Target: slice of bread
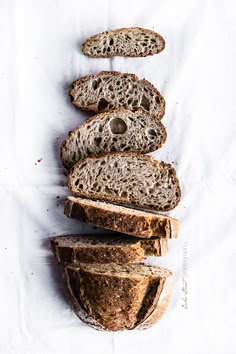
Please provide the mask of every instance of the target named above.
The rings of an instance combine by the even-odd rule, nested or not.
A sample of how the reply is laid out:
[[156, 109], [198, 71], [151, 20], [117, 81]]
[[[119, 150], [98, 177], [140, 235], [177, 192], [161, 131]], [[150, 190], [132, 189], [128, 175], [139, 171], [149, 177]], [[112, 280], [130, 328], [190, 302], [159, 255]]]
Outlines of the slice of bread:
[[64, 274], [65, 282], [70, 301], [73, 309], [80, 319], [96, 329], [112, 331], [119, 331], [127, 329], [144, 329], [149, 327], [160, 319], [165, 311], [168, 305], [171, 293], [172, 281], [172, 272], [166, 269], [156, 267], [146, 266], [142, 264], [88, 264], [66, 265], [64, 269]]
[[81, 159], [93, 155], [98, 155], [105, 152], [118, 151], [135, 151], [145, 153], [154, 151], [161, 147], [166, 142], [166, 130], [162, 123], [148, 113], [141, 109], [135, 112], [123, 109], [118, 109], [113, 111], [104, 113], [97, 114], [86, 121], [79, 127], [69, 134], [67, 138], [63, 142], [61, 148], [61, 158], [64, 166], [69, 169], [77, 162]]
[[139, 239], [130, 236], [119, 234], [107, 234], [101, 235], [98, 234], [94, 235], [70, 235], [55, 237], [51, 242], [51, 246], [54, 254], [59, 264], [79, 262], [82, 263], [116, 263], [120, 264], [127, 263], [133, 263], [141, 261], [147, 256], [162, 256], [166, 254], [168, 250], [168, 241], [164, 238], [159, 239], [155, 237], [150, 239]]
[[65, 215], [72, 218], [107, 229], [134, 236], [144, 238], [149, 238], [155, 236], [161, 238], [176, 238], [178, 233], [178, 220], [166, 216], [139, 210], [129, 208], [103, 202], [95, 201], [87, 199], [71, 197], [67, 197], [65, 204]]
[[179, 183], [175, 169], [168, 164], [158, 162], [151, 157], [136, 153], [126, 152], [114, 152], [102, 156], [86, 158], [75, 164], [70, 171], [68, 181], [68, 185], [71, 192], [78, 196], [92, 199], [96, 199], [125, 204], [131, 204], [141, 208], [147, 208], [159, 211], [165, 211], [173, 209], [179, 202], [181, 195]]
[[84, 110], [88, 110], [96, 112], [100, 112], [109, 111], [118, 108], [125, 108], [134, 111], [142, 107], [147, 112], [159, 119], [161, 119], [165, 112], [165, 101], [157, 89], [147, 80], [140, 80], [137, 76], [133, 74], [110, 71], [110, 72], [103, 71], [95, 75], [90, 75], [82, 77], [72, 83], [69, 90], [69, 94], [72, 102], [75, 106]]
[[157, 33], [151, 30], [137, 27], [131, 28], [124, 28], [108, 31], [103, 32], [95, 35], [91, 37], [84, 42], [82, 46], [82, 50], [84, 54], [90, 57], [97, 58], [107, 58], [116, 56], [137, 57], [144, 57], [160, 53], [165, 47], [165, 42], [163, 38]]

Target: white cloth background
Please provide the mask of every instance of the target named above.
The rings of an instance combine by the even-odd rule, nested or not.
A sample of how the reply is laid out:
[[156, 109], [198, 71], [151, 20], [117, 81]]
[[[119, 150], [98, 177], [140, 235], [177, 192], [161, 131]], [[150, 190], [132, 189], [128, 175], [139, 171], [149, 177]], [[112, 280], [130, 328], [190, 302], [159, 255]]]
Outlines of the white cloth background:
[[[192, 0], [98, 1], [58, 0], [52, 1], [0, 0], [0, 41], [1, 45], [0, 64], [1, 159], [0, 170], [1, 225], [0, 266], [0, 354], [139, 354], [143, 353], [180, 354], [235, 354], [236, 299], [236, 242], [235, 238], [236, 218], [236, 84], [236, 2], [228, 0]], [[180, 204], [170, 215], [180, 218], [181, 228], [178, 240], [171, 241], [168, 256], [150, 261], [174, 270], [174, 288], [169, 308], [160, 323], [147, 331], [128, 331], [117, 333], [98, 332], [81, 323], [71, 310], [66, 300], [59, 270], [51, 254], [48, 240], [54, 235], [78, 232], [96, 232], [93, 228], [66, 218], [63, 214], [63, 199], [68, 193], [65, 176], [59, 158], [59, 148], [63, 138], [89, 115], [72, 108], [67, 93], [68, 86], [75, 78], [101, 70], [114, 70], [134, 73], [151, 81], [166, 98], [166, 114], [163, 121], [168, 131], [168, 141], [161, 150], [153, 154], [156, 158], [173, 164], [181, 181], [183, 196]], [[90, 59], [81, 54], [80, 45], [89, 36], [104, 30], [128, 26], [140, 26], [156, 30], [166, 38], [166, 49], [159, 55], [147, 58]], [[183, 268], [184, 246], [187, 241], [187, 309], [183, 309]]]

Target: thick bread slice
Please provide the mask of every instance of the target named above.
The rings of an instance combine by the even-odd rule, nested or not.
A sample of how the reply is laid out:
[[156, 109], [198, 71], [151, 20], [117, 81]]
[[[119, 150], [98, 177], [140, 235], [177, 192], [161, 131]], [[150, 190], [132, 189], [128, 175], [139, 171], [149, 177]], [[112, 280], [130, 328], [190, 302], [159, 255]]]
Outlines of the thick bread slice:
[[97, 58], [107, 58], [116, 56], [137, 57], [143, 57], [160, 53], [165, 47], [165, 42], [163, 38], [157, 33], [151, 30], [146, 29], [137, 27], [131, 28], [124, 28], [103, 32], [95, 35], [91, 37], [84, 42], [82, 46], [82, 50], [84, 54], [90, 57]]
[[140, 81], [137, 76], [133, 74], [110, 71], [110, 72], [103, 71], [95, 75], [90, 75], [82, 77], [72, 83], [69, 90], [69, 94], [72, 102], [75, 106], [84, 110], [99, 112], [109, 111], [121, 107], [134, 111], [143, 108], [147, 112], [159, 119], [161, 119], [165, 112], [165, 101], [158, 90], [148, 81], [144, 79]]
[[159, 211], [165, 211], [173, 209], [180, 202], [181, 193], [178, 179], [174, 168], [169, 164], [161, 163], [149, 156], [136, 153], [114, 152], [102, 156], [85, 158], [74, 165], [70, 171], [68, 181], [68, 185], [71, 192], [78, 196], [87, 198], [103, 200], [124, 204], [131, 204], [141, 208], [147, 208]]
[[65, 214], [69, 217], [107, 229], [142, 238], [148, 238], [155, 236], [159, 238], [176, 238], [178, 233], [178, 220], [166, 216], [120, 206], [107, 203], [80, 198], [71, 197], [67, 197], [65, 204]]
[[135, 151], [145, 153], [157, 150], [165, 143], [166, 137], [166, 130], [161, 122], [142, 109], [135, 112], [121, 108], [110, 112], [101, 113], [92, 117], [86, 121], [79, 127], [69, 134], [62, 144], [61, 149], [61, 158], [65, 167], [69, 169], [77, 162], [81, 159], [93, 155], [98, 155], [105, 152], [118, 151]]
[[82, 320], [97, 329], [112, 331], [118, 331], [126, 329], [143, 329], [147, 328], [159, 320], [167, 307], [170, 297], [172, 277], [172, 272], [163, 268], [147, 266], [140, 264], [88, 264], [66, 265], [64, 269], [64, 277], [70, 301], [75, 312]]
[[161, 239], [155, 238], [144, 240], [139, 240], [134, 237], [125, 236], [121, 234], [101, 235], [95, 234], [97, 235], [71, 235], [55, 237], [51, 242], [53, 252], [58, 262], [62, 264], [67, 263], [81, 262], [84, 263], [117, 263], [121, 264], [126, 263], [133, 263], [141, 261], [147, 256], [162, 256], [166, 254], [168, 250], [168, 241], [164, 238]]

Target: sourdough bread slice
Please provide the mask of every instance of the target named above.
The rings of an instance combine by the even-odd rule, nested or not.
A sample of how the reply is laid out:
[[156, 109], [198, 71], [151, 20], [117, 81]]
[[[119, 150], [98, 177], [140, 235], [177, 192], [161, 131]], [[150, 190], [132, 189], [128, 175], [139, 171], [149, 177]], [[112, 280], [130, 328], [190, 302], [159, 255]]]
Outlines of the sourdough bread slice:
[[158, 162], [151, 157], [136, 153], [115, 152], [96, 157], [89, 157], [76, 163], [69, 172], [68, 185], [71, 192], [78, 196], [87, 198], [103, 200], [124, 204], [132, 204], [138, 207], [153, 209], [159, 211], [165, 211], [173, 209], [179, 202], [181, 195], [179, 183], [175, 169], [168, 164]]
[[166, 216], [139, 210], [129, 208], [103, 202], [80, 198], [71, 197], [67, 197], [65, 204], [65, 215], [72, 218], [107, 229], [134, 236], [144, 238], [149, 238], [155, 236], [159, 238], [176, 238], [178, 234], [178, 220]]
[[80, 264], [66, 265], [64, 269], [64, 275], [68, 296], [74, 311], [82, 320], [98, 330], [119, 331], [127, 329], [143, 329], [149, 327], [161, 318], [168, 305], [171, 293], [172, 277], [172, 272], [163, 268], [157, 267], [146, 266], [142, 264], [88, 264]]
[[136, 151], [146, 153], [157, 150], [165, 143], [166, 137], [166, 130], [161, 122], [142, 109], [135, 112], [123, 109], [118, 109], [113, 111], [104, 113], [97, 114], [86, 121], [79, 127], [69, 134], [62, 144], [61, 149], [61, 158], [64, 166], [69, 169], [77, 162], [81, 159], [93, 155], [98, 155], [105, 152], [118, 151]]
[[84, 42], [82, 46], [82, 50], [84, 54], [90, 57], [97, 58], [107, 58], [116, 56], [137, 57], [144, 57], [160, 53], [165, 47], [165, 42], [163, 38], [157, 33], [151, 30], [137, 27], [131, 28], [124, 28], [108, 31], [103, 32], [95, 35], [91, 37]]
[[161, 239], [155, 238], [144, 240], [133, 237], [125, 236], [121, 234], [101, 235], [95, 234], [97, 235], [70, 235], [55, 237], [51, 242], [53, 252], [58, 262], [62, 264], [78, 262], [83, 263], [115, 263], [122, 264], [142, 261], [147, 256], [162, 256], [166, 254], [168, 250], [168, 241], [164, 238]]
[[75, 106], [84, 110], [88, 110], [96, 112], [100, 112], [109, 111], [118, 108], [124, 108], [135, 111], [142, 107], [147, 112], [159, 119], [161, 119], [165, 112], [165, 101], [158, 90], [148, 81], [144, 79], [140, 81], [137, 76], [133, 74], [110, 71], [110, 72], [103, 71], [95, 75], [90, 75], [82, 77], [72, 83], [69, 90], [69, 94], [72, 102]]

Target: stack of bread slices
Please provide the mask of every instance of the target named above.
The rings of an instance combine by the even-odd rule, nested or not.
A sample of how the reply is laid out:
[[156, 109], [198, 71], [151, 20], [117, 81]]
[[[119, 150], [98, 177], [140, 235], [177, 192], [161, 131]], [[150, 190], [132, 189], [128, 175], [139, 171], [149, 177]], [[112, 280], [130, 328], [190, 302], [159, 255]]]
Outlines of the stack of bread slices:
[[[73, 196], [67, 197], [65, 203], [65, 214], [69, 217], [113, 231], [109, 233], [90, 235], [69, 235], [56, 237], [52, 242], [52, 247], [55, 257], [61, 266], [69, 300], [74, 311], [82, 320], [96, 329], [114, 331], [129, 329], [144, 329], [149, 327], [160, 319], [169, 303], [172, 283], [172, 272], [163, 268], [145, 265], [142, 261], [148, 256], [160, 257], [168, 253], [168, 239], [176, 238], [178, 234], [178, 220], [159, 213], [171, 210], [180, 202], [181, 192], [175, 169], [170, 164], [159, 162], [145, 154], [157, 150], [165, 143], [167, 135], [166, 130], [161, 120], [165, 112], [165, 100], [157, 89], [148, 81], [140, 79], [134, 74], [102, 71], [96, 75], [88, 75], [73, 82], [70, 87], [69, 94], [74, 105], [81, 109], [95, 112], [95, 114], [67, 136], [61, 147], [61, 157], [64, 167], [69, 170], [68, 179], [68, 187]], [[161, 52], [165, 46], [164, 39], [158, 34], [150, 30], [139, 28], [125, 28], [101, 33], [90, 38], [82, 45], [83, 53], [93, 58], [119, 56], [143, 57]]]

